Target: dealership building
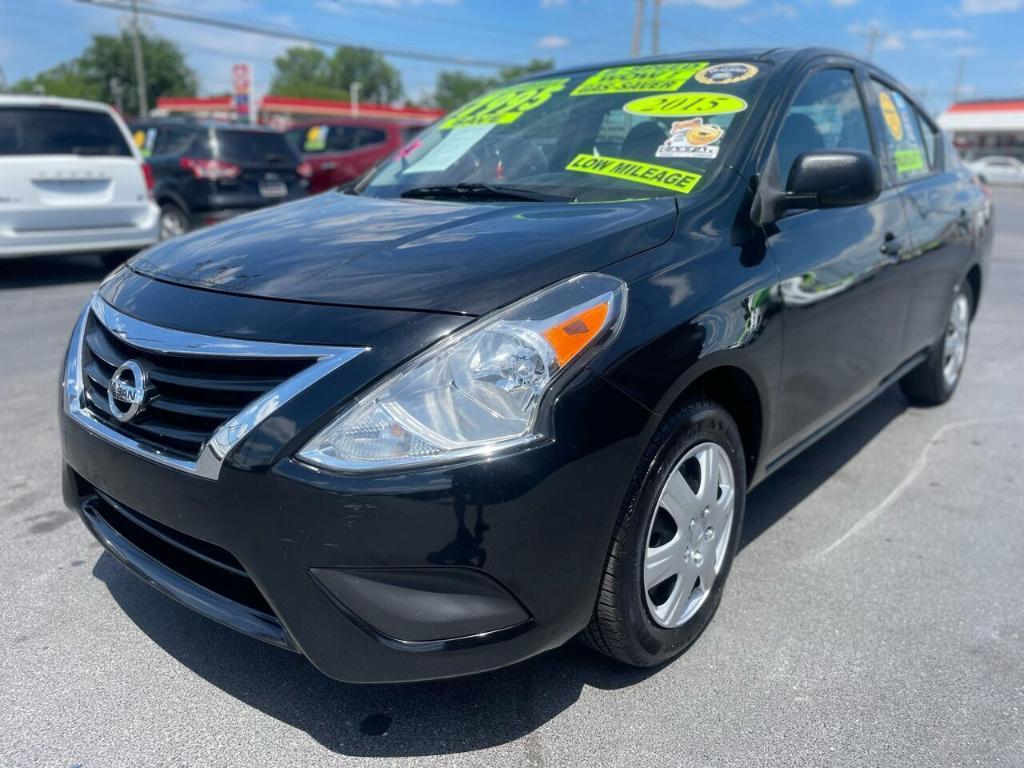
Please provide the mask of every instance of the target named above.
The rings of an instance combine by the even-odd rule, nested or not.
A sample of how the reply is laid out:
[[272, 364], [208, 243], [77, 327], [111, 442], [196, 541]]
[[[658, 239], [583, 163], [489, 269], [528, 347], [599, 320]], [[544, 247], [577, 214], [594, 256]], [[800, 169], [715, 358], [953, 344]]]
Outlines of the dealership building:
[[937, 117], [940, 127], [951, 134], [955, 146], [966, 161], [993, 155], [1011, 156], [1024, 161], [1024, 99], [987, 100], [956, 102]]
[[[309, 122], [341, 118], [368, 118], [407, 123], [429, 124], [442, 115], [442, 110], [413, 107], [396, 107], [363, 102], [357, 104], [341, 101], [301, 98], [267, 95], [257, 102], [256, 116], [259, 123], [282, 128], [297, 122]], [[176, 116], [208, 119], [237, 120], [234, 98], [230, 95], [212, 97], [160, 97], [150, 115], [156, 117]]]

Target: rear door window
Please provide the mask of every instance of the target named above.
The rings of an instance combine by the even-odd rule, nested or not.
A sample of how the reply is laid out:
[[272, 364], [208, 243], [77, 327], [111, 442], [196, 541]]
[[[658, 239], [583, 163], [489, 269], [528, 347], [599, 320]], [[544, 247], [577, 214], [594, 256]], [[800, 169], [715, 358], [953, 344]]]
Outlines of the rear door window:
[[152, 155], [177, 155], [186, 152], [192, 143], [194, 132], [186, 128], [174, 127], [160, 127], [157, 137], [152, 147]]
[[262, 163], [279, 164], [290, 163], [295, 160], [295, 156], [288, 142], [283, 134], [270, 132], [230, 130], [216, 130], [217, 158], [236, 163]]
[[871, 83], [872, 107], [881, 128], [881, 132], [887, 151], [887, 163], [890, 175], [898, 184], [928, 175], [931, 170], [930, 154], [926, 146], [914, 108], [900, 92], [872, 79]]
[[132, 153], [127, 141], [114, 120], [105, 112], [52, 107], [0, 107], [0, 155], [71, 155], [131, 157]]
[[353, 130], [352, 148], [360, 148], [383, 143], [387, 141], [387, 135], [385, 131], [379, 129], [359, 127]]

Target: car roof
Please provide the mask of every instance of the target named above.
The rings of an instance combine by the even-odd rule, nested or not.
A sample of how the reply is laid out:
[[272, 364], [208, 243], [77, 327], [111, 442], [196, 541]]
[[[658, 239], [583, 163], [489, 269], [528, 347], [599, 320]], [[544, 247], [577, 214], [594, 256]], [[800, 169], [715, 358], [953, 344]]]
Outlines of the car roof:
[[415, 126], [425, 126], [430, 124], [421, 121], [406, 119], [350, 117], [327, 117], [327, 118], [296, 121], [290, 124], [286, 130], [290, 130], [321, 125], [334, 126], [374, 127], [379, 128], [390, 126], [404, 127]]
[[160, 117], [158, 118], [137, 118], [129, 121], [129, 125], [136, 128], [143, 126], [155, 127], [166, 126], [179, 126], [184, 128], [203, 129], [211, 129], [265, 133], [280, 133], [271, 127], [245, 123], [238, 123], [209, 119], [199, 119], [168, 117]]
[[821, 56], [836, 56], [853, 59], [858, 58], [851, 54], [837, 49], [822, 47], [749, 47], [743, 48], [705, 49], [687, 50], [654, 56], [603, 61], [554, 70], [537, 74], [558, 75], [600, 68], [644, 64], [668, 63], [682, 61], [721, 60], [737, 60], [760, 61], [781, 64], [796, 59], [809, 59]]
[[102, 102], [44, 95], [0, 95], [0, 106], [11, 107], [46, 108], [70, 108], [89, 111], [102, 112], [109, 114], [115, 112], [110, 106]]

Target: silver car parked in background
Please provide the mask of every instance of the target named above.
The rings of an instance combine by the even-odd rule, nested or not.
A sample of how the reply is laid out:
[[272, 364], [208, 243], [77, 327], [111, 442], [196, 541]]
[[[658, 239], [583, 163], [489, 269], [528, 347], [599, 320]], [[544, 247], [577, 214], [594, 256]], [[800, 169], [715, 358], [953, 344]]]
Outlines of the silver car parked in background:
[[968, 163], [968, 167], [987, 184], [1002, 185], [1024, 185], [1024, 162], [1016, 158], [1008, 156], [987, 156]]
[[109, 106], [96, 102], [40, 96], [0, 96], [0, 258], [41, 254], [100, 253], [108, 263], [116, 263], [129, 254], [157, 241], [159, 233], [159, 210], [152, 198], [152, 178], [122, 119]]

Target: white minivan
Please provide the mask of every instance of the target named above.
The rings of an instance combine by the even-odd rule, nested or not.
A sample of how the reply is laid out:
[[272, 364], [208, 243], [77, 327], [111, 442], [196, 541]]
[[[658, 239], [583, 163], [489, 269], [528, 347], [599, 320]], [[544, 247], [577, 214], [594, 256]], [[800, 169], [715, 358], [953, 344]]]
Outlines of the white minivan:
[[152, 177], [121, 118], [108, 106], [97, 102], [41, 96], [0, 96], [0, 257], [79, 253], [99, 253], [110, 265], [159, 239], [159, 209], [152, 199]]

